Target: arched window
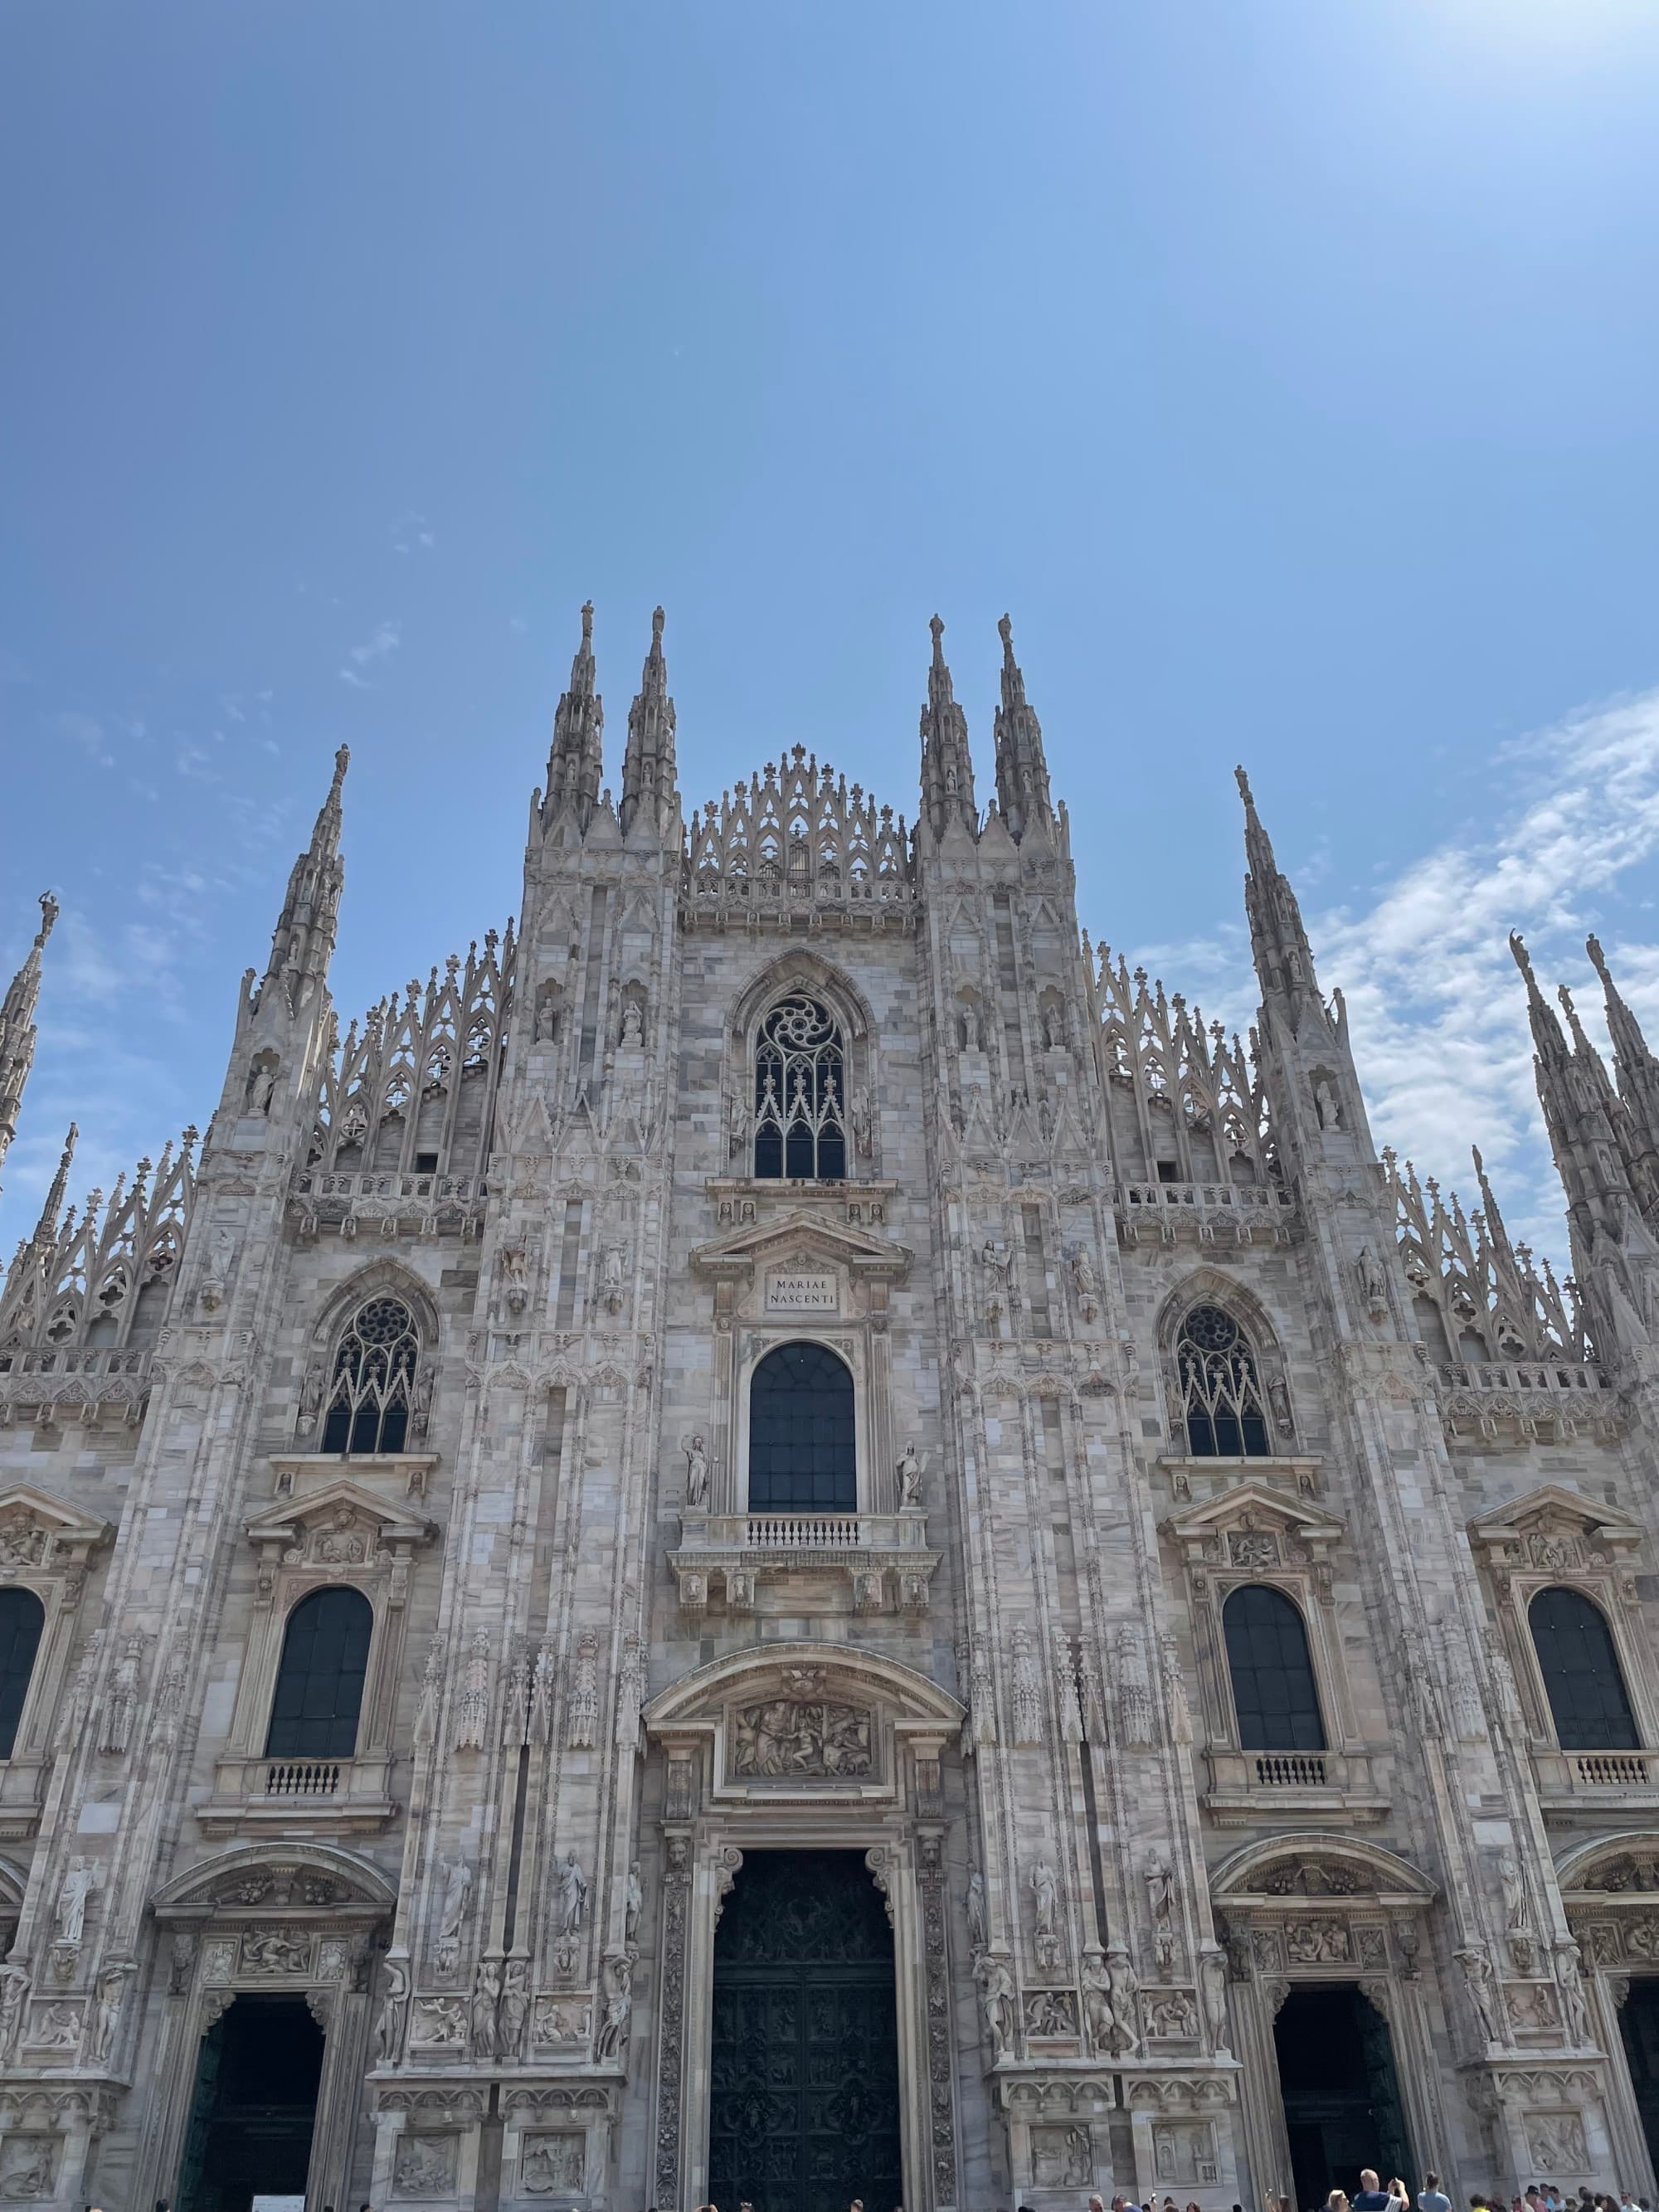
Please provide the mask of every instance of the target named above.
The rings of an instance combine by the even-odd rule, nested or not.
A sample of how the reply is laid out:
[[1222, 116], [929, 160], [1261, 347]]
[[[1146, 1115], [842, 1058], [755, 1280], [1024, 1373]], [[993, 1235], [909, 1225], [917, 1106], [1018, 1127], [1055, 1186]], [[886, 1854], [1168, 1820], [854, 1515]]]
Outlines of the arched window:
[[17, 1730], [43, 1629], [45, 1611], [39, 1597], [30, 1590], [13, 1587], [0, 1590], [0, 1759], [12, 1757]]
[[1570, 1750], [1622, 1750], [1638, 1748], [1639, 1739], [1608, 1626], [1602, 1613], [1578, 1591], [1553, 1585], [1538, 1590], [1529, 1603], [1528, 1620], [1559, 1747]]
[[361, 1592], [346, 1586], [315, 1590], [301, 1600], [288, 1618], [264, 1753], [266, 1757], [349, 1759], [355, 1749], [373, 1622], [371, 1606]]
[[1268, 1455], [1270, 1446], [1255, 1355], [1231, 1316], [1214, 1304], [1192, 1307], [1183, 1321], [1176, 1346], [1176, 1362], [1190, 1455], [1232, 1457]]
[[855, 1430], [853, 1377], [845, 1363], [821, 1344], [793, 1341], [768, 1352], [755, 1370], [750, 1389], [749, 1509], [855, 1511], [857, 1504]]
[[758, 1178], [839, 1180], [846, 1174], [845, 1104], [845, 1054], [840, 1031], [826, 1008], [805, 995], [793, 995], [773, 1007], [762, 1022], [756, 1055], [755, 1089], [754, 1172]]
[[1243, 1750], [1323, 1751], [1326, 1741], [1304, 1623], [1295, 1604], [1282, 1592], [1267, 1586], [1246, 1585], [1231, 1591], [1223, 1608], [1224, 1631], [1239, 1732], [1239, 1747]]
[[399, 1453], [404, 1449], [420, 1343], [409, 1307], [396, 1297], [380, 1295], [365, 1303], [339, 1342], [322, 1443], [325, 1453]]

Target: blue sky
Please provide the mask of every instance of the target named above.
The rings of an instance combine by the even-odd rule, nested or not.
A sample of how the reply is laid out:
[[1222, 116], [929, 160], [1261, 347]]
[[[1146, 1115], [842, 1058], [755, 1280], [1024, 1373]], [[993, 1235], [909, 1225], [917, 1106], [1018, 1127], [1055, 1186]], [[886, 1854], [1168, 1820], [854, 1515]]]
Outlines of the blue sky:
[[1590, 985], [1581, 937], [1594, 923], [1659, 1034], [1659, 560], [1654, 532], [1659, 319], [1659, 10], [1632, 0], [1170, 0], [1170, 4], [575, 5], [13, 0], [0, 24], [0, 192], [7, 308], [0, 339], [0, 963], [20, 958], [46, 884], [64, 901], [43, 997], [41, 1049], [0, 1210], [0, 1250], [26, 1229], [70, 1115], [82, 1122], [84, 1187], [212, 1109], [240, 969], [263, 957], [286, 872], [343, 739], [352, 745], [337, 1000], [348, 1014], [506, 917], [581, 599], [593, 596], [614, 763], [654, 602], [663, 601], [688, 805], [799, 740], [912, 815], [928, 616], [938, 608], [988, 790], [999, 616], [1006, 608], [1078, 839], [1083, 924], [1231, 1019], [1248, 1017], [1233, 761], [1243, 758], [1316, 933], [1325, 981], [1346, 986], [1378, 1134], [1459, 1184], [1479, 1140], [1512, 1216], [1561, 1250], [1504, 929], [1525, 927], [1544, 975]]

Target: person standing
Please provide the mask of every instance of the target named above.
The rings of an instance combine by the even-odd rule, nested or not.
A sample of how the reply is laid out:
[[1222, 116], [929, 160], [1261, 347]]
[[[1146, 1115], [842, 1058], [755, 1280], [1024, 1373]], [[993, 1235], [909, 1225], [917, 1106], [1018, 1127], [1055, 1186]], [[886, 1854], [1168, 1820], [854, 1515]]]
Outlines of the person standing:
[[1451, 2212], [1450, 2199], [1441, 2191], [1439, 2179], [1436, 2172], [1431, 2171], [1425, 2173], [1423, 2188], [1417, 2197], [1418, 2212]]

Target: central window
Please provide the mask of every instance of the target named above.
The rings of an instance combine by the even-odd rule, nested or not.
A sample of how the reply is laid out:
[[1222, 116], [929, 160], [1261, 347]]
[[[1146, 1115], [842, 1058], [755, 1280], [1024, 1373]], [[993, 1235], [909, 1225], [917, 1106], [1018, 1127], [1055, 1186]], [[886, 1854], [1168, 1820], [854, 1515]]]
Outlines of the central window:
[[1255, 1355], [1232, 1317], [1217, 1305], [1196, 1304], [1186, 1316], [1176, 1346], [1176, 1359], [1190, 1455], [1196, 1457], [1265, 1456], [1270, 1449]]
[[856, 1451], [854, 1382], [848, 1366], [826, 1346], [811, 1342], [793, 1342], [776, 1347], [761, 1359], [750, 1383], [748, 1503], [750, 1510], [855, 1511], [857, 1505]]
[[840, 1031], [827, 1008], [808, 996], [793, 994], [773, 1007], [761, 1024], [756, 1054], [754, 1120], [754, 1175], [760, 1179], [842, 1180], [846, 1176], [845, 1101], [845, 1051]]

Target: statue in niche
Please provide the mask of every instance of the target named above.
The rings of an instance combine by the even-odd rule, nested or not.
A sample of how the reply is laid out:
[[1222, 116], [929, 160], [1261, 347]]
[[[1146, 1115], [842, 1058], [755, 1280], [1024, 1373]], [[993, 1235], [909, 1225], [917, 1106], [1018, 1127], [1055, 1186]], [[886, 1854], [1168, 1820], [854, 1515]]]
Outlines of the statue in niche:
[[440, 1860], [440, 1866], [445, 1876], [445, 1886], [439, 1921], [439, 1933], [441, 1939], [459, 1939], [469, 1906], [473, 1882], [472, 1869], [465, 1859], [459, 1856], [453, 1861]]
[[859, 1157], [866, 1158], [871, 1155], [872, 1142], [872, 1121], [868, 1092], [860, 1085], [853, 1090], [850, 1103], [850, 1117], [855, 1150]]
[[1524, 1880], [1520, 1866], [1510, 1853], [1505, 1852], [1499, 1856], [1498, 1870], [1504, 1911], [1506, 1929], [1511, 1933], [1526, 1931], [1530, 1925]]
[[702, 1435], [696, 1434], [682, 1445], [687, 1464], [686, 1504], [695, 1509], [702, 1509], [707, 1504], [708, 1484], [708, 1460]]
[[557, 1863], [556, 1875], [559, 1936], [565, 1941], [572, 1940], [583, 1926], [589, 1887], [573, 1848], [562, 1861]]
[[601, 1295], [605, 1308], [613, 1315], [620, 1312], [624, 1301], [624, 1281], [628, 1249], [623, 1244], [611, 1244], [605, 1249], [602, 1261]]
[[396, 2064], [401, 2054], [410, 1979], [405, 1964], [389, 1956], [386, 1961], [387, 1989], [374, 2027], [377, 2061], [383, 2064]]
[[601, 2060], [621, 2060], [626, 2053], [631, 2013], [631, 1966], [626, 1959], [609, 1960], [607, 1969], [611, 1985], [607, 1999], [605, 2014], [595, 2040], [595, 2057]]
[[994, 1326], [1010, 1310], [1012, 1257], [1009, 1248], [988, 1237], [984, 1242], [980, 1256], [985, 1276], [985, 1310], [988, 1322]]
[[1057, 1919], [1058, 1904], [1057, 1875], [1054, 1866], [1043, 1857], [1031, 1869], [1030, 1883], [1034, 1897], [1036, 1948], [1039, 1961], [1046, 1966], [1053, 1965], [1057, 1953]]
[[478, 1963], [471, 2010], [471, 2039], [475, 2053], [483, 2058], [496, 2056], [497, 2010], [501, 1996], [501, 1966], [497, 1960], [486, 1957]]
[[915, 1441], [907, 1443], [896, 1465], [899, 1506], [902, 1510], [919, 1510], [922, 1504], [921, 1493], [922, 1463]]
[[624, 1940], [631, 1945], [636, 1941], [642, 1908], [643, 1898], [639, 1861], [631, 1863], [626, 1880], [624, 1902]]
[[1322, 1071], [1314, 1076], [1312, 1083], [1313, 1097], [1318, 1124], [1322, 1130], [1336, 1130], [1343, 1127], [1340, 1104], [1330, 1077]]
[[1140, 2040], [1139, 2030], [1139, 1983], [1126, 1947], [1119, 1942], [1109, 1947], [1106, 1969], [1113, 2009], [1121, 2033], [1128, 2039], [1124, 2047], [1128, 2050], [1138, 2049]]
[[1497, 1996], [1490, 1960], [1482, 1948], [1472, 1945], [1461, 1948], [1455, 1953], [1463, 1975], [1466, 1990], [1486, 2044], [1502, 2041], [1498, 2018]]
[[280, 1064], [275, 1054], [266, 1051], [256, 1055], [251, 1066], [246, 1085], [244, 1111], [249, 1116], [268, 1116], [273, 1101], [276, 1081]]
[[988, 1954], [981, 1956], [977, 1969], [982, 2019], [992, 2051], [994, 2063], [1004, 2056], [1008, 2047], [1010, 2026], [1009, 2006], [1014, 1986], [1006, 1963]]
[[1386, 1282], [1382, 1270], [1370, 1248], [1368, 1244], [1361, 1247], [1353, 1261], [1355, 1276], [1369, 1315], [1374, 1319], [1384, 1319], [1388, 1310]]
[[620, 1046], [623, 1050], [643, 1050], [643, 1018], [641, 1007], [637, 999], [629, 997], [623, 1001]]
[[506, 1961], [498, 2018], [499, 2023], [496, 2055], [515, 2060], [520, 2054], [530, 2000], [528, 1984], [528, 1960], [519, 1956]]
[[549, 978], [540, 988], [536, 1006], [534, 1042], [550, 1043], [557, 1040], [561, 994], [557, 981]]
[[71, 1859], [60, 1887], [55, 1909], [54, 1923], [57, 1941], [77, 1946], [82, 1939], [88, 1900], [97, 1880], [93, 1863], [79, 1855]]
[[975, 1954], [984, 1951], [988, 1940], [987, 1911], [985, 1883], [982, 1873], [975, 1869], [969, 1876], [966, 1895], [966, 1909], [971, 1950]]

